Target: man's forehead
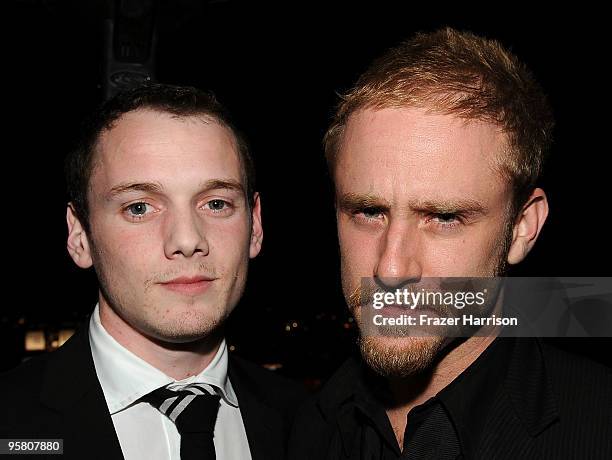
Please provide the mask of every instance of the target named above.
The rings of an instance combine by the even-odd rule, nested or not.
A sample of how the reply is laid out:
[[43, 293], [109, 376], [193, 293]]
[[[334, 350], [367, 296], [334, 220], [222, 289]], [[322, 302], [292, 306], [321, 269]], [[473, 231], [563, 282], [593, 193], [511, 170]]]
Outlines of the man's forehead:
[[102, 132], [98, 141], [97, 150], [107, 155], [120, 152], [124, 154], [139, 153], [153, 153], [170, 145], [175, 145], [179, 148], [193, 147], [206, 150], [230, 148], [236, 150], [235, 139], [230, 130], [213, 119], [204, 115], [179, 116], [164, 112], [146, 109], [140, 109], [124, 114], [114, 122], [110, 128]]
[[386, 150], [390, 152], [403, 151], [405, 159], [422, 157], [430, 161], [437, 156], [445, 156], [457, 161], [470, 156], [499, 153], [506, 145], [506, 136], [498, 125], [484, 121], [463, 119], [453, 115], [430, 112], [422, 108], [385, 108], [383, 109], [362, 109], [353, 114], [349, 118], [340, 147], [340, 153], [357, 151], [357, 152], [374, 150], [375, 154], [384, 154]]
[[390, 202], [412, 202], [427, 201], [436, 202], [465, 200], [486, 201], [497, 193], [505, 191], [508, 185], [499, 172], [498, 163], [505, 145], [505, 135], [493, 124], [477, 121], [469, 122], [450, 115], [430, 114], [423, 109], [396, 109], [363, 110], [350, 117], [340, 149], [335, 170], [336, 186], [340, 194], [347, 193], [376, 196], [386, 199]]
[[112, 182], [139, 181], [156, 181], [162, 178], [187, 180], [192, 175], [203, 175], [211, 177], [231, 177], [241, 180], [241, 166], [234, 138], [229, 130], [215, 122], [209, 122], [196, 117], [176, 117], [169, 114], [150, 111], [135, 111], [126, 114], [117, 121], [111, 129], [102, 135], [97, 145], [94, 160], [94, 174], [100, 173]]

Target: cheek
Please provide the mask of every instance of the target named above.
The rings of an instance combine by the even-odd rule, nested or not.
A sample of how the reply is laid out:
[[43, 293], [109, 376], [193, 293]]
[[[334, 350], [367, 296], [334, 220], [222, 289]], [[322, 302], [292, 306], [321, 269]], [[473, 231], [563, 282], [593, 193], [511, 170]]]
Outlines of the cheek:
[[219, 264], [228, 268], [235, 267], [234, 271], [240, 271], [241, 266], [248, 260], [250, 240], [250, 229], [247, 222], [238, 221], [230, 223], [231, 225], [222, 224], [216, 225], [209, 225], [205, 235], [209, 248], [211, 257]]
[[234, 216], [236, 217], [226, 220], [219, 219], [219, 220], [212, 219], [203, 221], [203, 230], [208, 237], [216, 240], [223, 236], [228, 242], [246, 241], [250, 235], [249, 221], [246, 218]]
[[159, 254], [162, 249], [158, 243], [160, 239], [150, 231], [146, 232], [135, 229], [124, 230], [112, 229], [105, 229], [104, 237], [96, 239], [96, 246], [106, 270], [111, 270], [109, 274], [115, 278], [119, 276], [133, 278], [136, 273], [146, 271], [150, 264], [150, 260], [155, 254]]
[[433, 276], [441, 276], [437, 274], [445, 274], [442, 276], [481, 276], [489, 273], [491, 268], [496, 265], [499, 249], [499, 238], [498, 233], [491, 231], [490, 227], [473, 228], [464, 235], [446, 241], [441, 244], [429, 245], [427, 249], [427, 255], [424, 259], [430, 261], [429, 267], [425, 270]]

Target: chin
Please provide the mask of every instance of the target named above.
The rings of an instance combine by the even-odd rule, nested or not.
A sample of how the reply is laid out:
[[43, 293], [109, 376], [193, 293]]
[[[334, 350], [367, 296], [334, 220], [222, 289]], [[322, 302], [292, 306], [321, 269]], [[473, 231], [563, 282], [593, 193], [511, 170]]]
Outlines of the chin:
[[360, 336], [359, 341], [360, 350], [364, 360], [372, 370], [385, 377], [406, 377], [427, 371], [432, 365], [447, 340], [443, 337], [393, 337], [371, 336]]
[[171, 343], [189, 343], [204, 339], [210, 336], [219, 330], [222, 325], [224, 319], [221, 314], [211, 315], [210, 311], [198, 309], [197, 311], [178, 311], [155, 322], [150, 322], [147, 328], [148, 335], [160, 341]]

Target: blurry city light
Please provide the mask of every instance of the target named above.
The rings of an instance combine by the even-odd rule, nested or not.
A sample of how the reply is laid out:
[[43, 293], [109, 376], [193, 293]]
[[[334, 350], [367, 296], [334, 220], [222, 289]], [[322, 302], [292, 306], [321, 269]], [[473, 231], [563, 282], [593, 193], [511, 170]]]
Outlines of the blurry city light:
[[25, 351], [44, 351], [46, 348], [46, 340], [44, 331], [40, 330], [36, 330], [32, 331], [28, 331], [25, 336]]

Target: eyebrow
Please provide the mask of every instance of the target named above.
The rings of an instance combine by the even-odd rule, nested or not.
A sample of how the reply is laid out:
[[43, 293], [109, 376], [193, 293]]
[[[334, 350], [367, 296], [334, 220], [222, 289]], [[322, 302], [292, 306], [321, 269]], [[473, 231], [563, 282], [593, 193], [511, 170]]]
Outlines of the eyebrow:
[[[477, 216], [487, 214], [488, 210], [483, 204], [475, 200], [467, 199], [450, 199], [446, 200], [412, 200], [408, 202], [408, 207], [412, 210], [418, 212], [426, 212], [436, 214], [463, 214], [469, 216]], [[352, 211], [356, 211], [368, 208], [375, 208], [383, 211], [387, 211], [391, 208], [391, 204], [385, 199], [371, 194], [365, 194], [347, 193], [340, 196], [337, 201], [338, 206], [343, 210]]]
[[[164, 188], [159, 182], [129, 182], [119, 184], [111, 188], [107, 195], [107, 200], [112, 200], [123, 194], [137, 191], [155, 194], [163, 194]], [[222, 189], [235, 191], [243, 194], [245, 193], [243, 185], [240, 182], [233, 179], [211, 179], [201, 184], [199, 193]]]
[[338, 207], [344, 210], [353, 211], [369, 208], [377, 208], [382, 210], [386, 210], [390, 209], [390, 204], [388, 201], [374, 195], [368, 194], [345, 193], [340, 196], [337, 201]]
[[479, 216], [487, 214], [488, 210], [483, 204], [476, 200], [468, 199], [449, 199], [447, 200], [418, 200], [412, 201], [409, 205], [411, 209], [420, 212], [427, 212], [437, 214], [457, 214], [459, 213], [470, 216]]

